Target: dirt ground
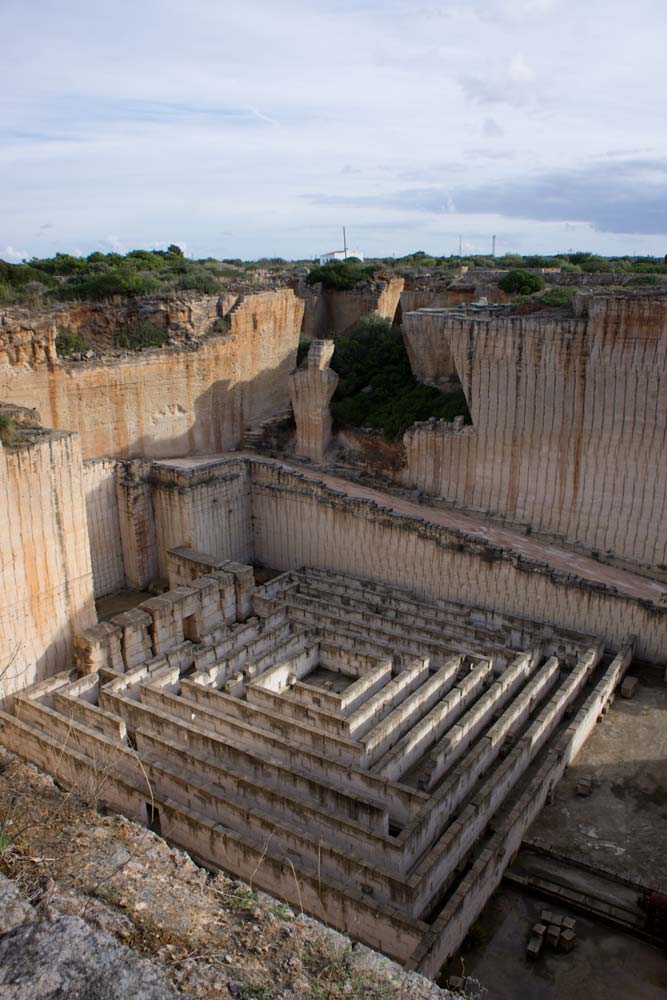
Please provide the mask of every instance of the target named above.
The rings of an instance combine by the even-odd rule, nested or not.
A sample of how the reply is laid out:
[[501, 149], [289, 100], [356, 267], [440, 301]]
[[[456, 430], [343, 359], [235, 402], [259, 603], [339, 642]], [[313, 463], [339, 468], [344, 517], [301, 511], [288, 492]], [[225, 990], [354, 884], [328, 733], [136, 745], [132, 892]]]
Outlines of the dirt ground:
[[[611, 710], [595, 730], [557, 788], [554, 804], [546, 807], [530, 829], [527, 842], [535, 840], [559, 853], [603, 869], [662, 892], [667, 891], [667, 685], [656, 673], [641, 674], [641, 682], [634, 699], [627, 700], [617, 695]], [[578, 796], [575, 789], [581, 777], [592, 777], [594, 784], [592, 794], [586, 798]]]
[[[632, 937], [592, 922], [565, 908], [541, 901], [537, 898], [503, 887], [492, 898], [469, 938], [470, 942], [446, 968], [441, 978], [443, 985], [448, 975], [460, 975], [463, 961], [466, 974], [477, 978], [488, 987], [488, 1000], [625, 1000], [665, 1000], [667, 996], [667, 958], [661, 950]], [[544, 908], [576, 919], [576, 943], [573, 952], [566, 954], [546, 949], [535, 962], [528, 961], [525, 952], [530, 930]]]

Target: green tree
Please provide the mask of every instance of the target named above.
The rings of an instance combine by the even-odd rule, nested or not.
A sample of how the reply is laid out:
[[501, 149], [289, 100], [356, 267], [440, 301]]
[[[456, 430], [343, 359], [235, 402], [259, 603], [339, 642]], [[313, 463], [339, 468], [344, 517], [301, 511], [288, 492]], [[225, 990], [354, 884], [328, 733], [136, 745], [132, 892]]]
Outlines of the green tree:
[[528, 271], [516, 269], [511, 271], [498, 281], [498, 287], [508, 294], [514, 294], [527, 295], [538, 291], [543, 287], [543, 282], [540, 275]]

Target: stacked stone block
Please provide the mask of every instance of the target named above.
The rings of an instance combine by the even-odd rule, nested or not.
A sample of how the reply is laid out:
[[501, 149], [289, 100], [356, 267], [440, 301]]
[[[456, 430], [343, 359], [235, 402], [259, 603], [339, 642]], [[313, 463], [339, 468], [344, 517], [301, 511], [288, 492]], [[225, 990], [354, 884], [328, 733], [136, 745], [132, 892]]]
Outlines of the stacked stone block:
[[[543, 634], [538, 622], [486, 613], [454, 601], [425, 603], [398, 589], [318, 570], [288, 572], [251, 593], [251, 568], [228, 564], [85, 633], [78, 641], [79, 671], [66, 671], [16, 696], [14, 714], [2, 716], [6, 744], [75, 789], [81, 787], [108, 807], [148, 822], [147, 805], [156, 811], [163, 834], [210, 865], [225, 868], [431, 976], [455, 949], [497, 884], [549, 790], [578, 749], [628, 667], [631, 650], [609, 662], [601, 642], [584, 633]], [[237, 602], [234, 622], [225, 617], [224, 601], [232, 588]], [[207, 560], [181, 551], [181, 562], [207, 569]]]

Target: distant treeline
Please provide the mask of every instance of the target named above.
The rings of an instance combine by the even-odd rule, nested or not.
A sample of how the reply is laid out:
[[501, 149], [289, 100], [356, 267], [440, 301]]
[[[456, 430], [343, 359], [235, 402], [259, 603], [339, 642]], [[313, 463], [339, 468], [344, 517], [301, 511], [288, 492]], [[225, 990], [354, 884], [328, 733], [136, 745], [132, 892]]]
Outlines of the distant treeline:
[[501, 257], [481, 256], [433, 256], [421, 251], [398, 258], [376, 258], [362, 263], [354, 259], [344, 262], [334, 262], [321, 266], [311, 260], [289, 261], [277, 257], [248, 261], [237, 258], [216, 259], [212, 257], [194, 260], [186, 257], [178, 246], [172, 245], [165, 250], [133, 250], [126, 254], [94, 252], [83, 258], [60, 252], [49, 258], [35, 258], [16, 264], [0, 260], [0, 303], [34, 304], [73, 300], [101, 300], [116, 296], [134, 296], [173, 290], [189, 290], [212, 294], [222, 291], [231, 280], [252, 281], [259, 271], [267, 271], [275, 277], [307, 272], [308, 283], [321, 282], [329, 288], [350, 289], [358, 283], [371, 280], [378, 271], [445, 271], [463, 266], [508, 269], [535, 269], [557, 267], [564, 271], [591, 273], [610, 272], [660, 276], [667, 275], [667, 265], [662, 258], [628, 256], [609, 258], [585, 252], [562, 254], [552, 257], [507, 254]]

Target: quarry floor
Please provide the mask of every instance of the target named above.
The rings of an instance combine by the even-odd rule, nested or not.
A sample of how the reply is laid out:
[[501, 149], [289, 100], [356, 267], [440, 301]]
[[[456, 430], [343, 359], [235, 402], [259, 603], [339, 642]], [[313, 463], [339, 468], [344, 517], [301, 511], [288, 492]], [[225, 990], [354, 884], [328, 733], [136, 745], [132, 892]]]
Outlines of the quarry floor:
[[[619, 695], [557, 787], [554, 803], [547, 805], [529, 831], [525, 843], [535, 843], [566, 858], [663, 892], [667, 891], [667, 685], [657, 671], [645, 671], [634, 699], [626, 700]], [[460, 974], [463, 960], [466, 973], [494, 986], [489, 995], [497, 1000], [571, 1000], [616, 1000], [619, 996], [642, 1000], [667, 999], [667, 956], [658, 948], [558, 903], [504, 883], [489, 902], [459, 954], [444, 969], [440, 979]], [[555, 881], [620, 905], [634, 906], [637, 890], [575, 867], [566, 868], [554, 857], [541, 857], [523, 849], [512, 868], [522, 874], [552, 875]], [[577, 943], [570, 955], [545, 950], [535, 963], [526, 959], [525, 949], [531, 928], [545, 908], [577, 920]], [[593, 778], [593, 791], [589, 797], [578, 797], [575, 787], [582, 777]]]
[[[582, 750], [557, 787], [553, 804], [546, 807], [530, 829], [527, 840], [536, 841], [557, 853], [608, 871], [658, 891], [667, 893], [667, 685], [657, 671], [639, 673], [641, 682], [633, 699], [627, 700], [617, 694], [611, 709], [587, 741]], [[577, 795], [576, 786], [582, 777], [593, 778], [593, 792], [588, 798]]]
[[630, 572], [604, 564], [563, 545], [547, 544], [520, 531], [500, 526], [488, 518], [447, 508], [431, 506], [426, 502], [418, 503], [395, 493], [361, 485], [355, 481], [326, 473], [308, 464], [274, 459], [251, 452], [235, 452], [223, 454], [164, 460], [155, 463], [172, 467], [190, 469], [221, 459], [249, 458], [278, 465], [307, 475], [354, 498], [370, 500], [397, 513], [418, 517], [443, 527], [462, 531], [474, 538], [480, 538], [534, 560], [547, 563], [560, 572], [575, 574], [586, 580], [602, 583], [632, 597], [658, 601], [662, 597], [667, 598], [667, 585]]
[[[661, 950], [633, 937], [583, 917], [578, 913], [504, 886], [489, 901], [468, 943], [448, 965], [440, 978], [444, 984], [448, 975], [460, 975], [463, 961], [466, 974], [489, 986], [489, 1000], [620, 1000], [665, 1000], [667, 996], [667, 959]], [[577, 940], [573, 952], [566, 954], [547, 950], [534, 962], [527, 960], [525, 952], [530, 930], [544, 908], [575, 919]]]

